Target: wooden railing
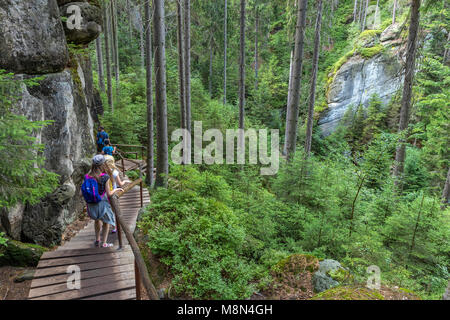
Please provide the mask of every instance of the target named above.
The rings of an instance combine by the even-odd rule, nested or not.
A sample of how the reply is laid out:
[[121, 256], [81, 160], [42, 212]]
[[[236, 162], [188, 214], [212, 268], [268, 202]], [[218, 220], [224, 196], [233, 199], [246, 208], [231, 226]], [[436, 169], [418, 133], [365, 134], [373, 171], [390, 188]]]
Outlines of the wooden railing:
[[119, 249], [123, 249], [122, 230], [124, 232], [133, 252], [135, 260], [135, 275], [136, 299], [141, 301], [141, 282], [143, 282], [146, 291], [150, 299], [155, 300], [159, 300], [159, 297], [153, 284], [149, 276], [148, 270], [137, 243], [131, 231], [126, 223], [123, 219], [120, 206], [120, 197], [121, 197], [138, 185], [140, 186], [140, 201], [141, 209], [143, 206], [143, 189], [142, 170], [140, 167], [140, 178], [126, 185], [123, 189], [123, 191], [116, 192], [110, 199], [111, 206], [115, 214], [117, 225], [117, 231], [119, 243]]
[[[135, 159], [138, 159], [138, 154], [140, 153], [142, 160], [144, 157], [144, 152], [148, 149], [144, 146], [138, 145], [132, 145], [118, 144], [114, 144], [111, 146], [116, 147], [116, 151], [119, 150], [122, 155], [128, 155], [132, 154], [135, 155]], [[129, 149], [128, 148], [134, 149], [138, 149], [141, 151], [124, 151], [124, 149]]]

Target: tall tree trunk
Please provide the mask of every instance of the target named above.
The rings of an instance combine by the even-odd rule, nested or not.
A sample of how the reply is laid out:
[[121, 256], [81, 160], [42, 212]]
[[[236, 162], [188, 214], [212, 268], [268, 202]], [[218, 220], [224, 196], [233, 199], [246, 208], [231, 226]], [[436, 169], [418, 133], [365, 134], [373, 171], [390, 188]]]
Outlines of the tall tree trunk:
[[155, 80], [155, 93], [157, 140], [157, 153], [156, 176], [155, 187], [167, 187], [168, 163], [168, 140], [167, 117], [167, 105], [166, 82], [166, 68], [165, 43], [164, 0], [154, 0], [153, 5], [154, 12], [153, 17], [154, 39], [155, 60], [154, 64]]
[[311, 86], [309, 100], [308, 116], [306, 134], [305, 145], [305, 149], [306, 157], [309, 157], [311, 150], [314, 111], [315, 101], [316, 85], [317, 81], [318, 65], [320, 50], [320, 38], [322, 18], [322, 6], [323, 8], [322, 0], [318, 0], [317, 11], [317, 17], [315, 29], [315, 39], [314, 46], [313, 63], [313, 67], [311, 81]]
[[290, 56], [290, 65], [289, 76], [288, 89], [287, 106], [289, 105], [292, 95], [292, 78], [294, 65], [293, 63], [294, 51], [292, 48]]
[[[145, 67], [145, 43], [144, 38], [145, 38], [144, 34], [145, 30], [144, 29], [145, 22], [141, 21], [140, 27], [141, 25], [140, 32], [140, 45], [141, 63], [141, 68], [144, 69]], [[141, 20], [142, 20], [141, 10], [139, 10], [139, 12]], [[141, 3], [142, 5], [142, 1], [145, 1], [146, 0], [141, 0], [140, 4]]]
[[[411, 0], [411, 16], [407, 46], [407, 53], [405, 69], [405, 77], [401, 105], [399, 127], [399, 133], [403, 133], [407, 129], [409, 121], [414, 74], [416, 53], [417, 39], [419, 24], [421, 0]], [[396, 180], [397, 186], [404, 169], [405, 151], [405, 140], [402, 138], [399, 145], [396, 150], [394, 173]]]
[[364, 31], [366, 27], [366, 25], [367, 13], [369, 4], [369, 0], [366, 0], [366, 2], [364, 8], [363, 20], [361, 26], [361, 31]]
[[259, 15], [258, 6], [256, 9], [255, 28], [255, 60], [254, 64], [255, 74], [255, 90], [258, 90], [258, 47], [258, 43], [259, 23]]
[[376, 21], [379, 10], [379, 0], [377, 0], [376, 8], [375, 10], [373, 24], [373, 29], [376, 29], [375, 24], [376, 26]]
[[364, 1], [365, 0], [361, 0], [359, 8], [358, 21], [360, 24], [362, 20], [363, 5]]
[[184, 63], [184, 43], [183, 28], [184, 30], [183, 21], [183, 15], [181, 1], [183, 0], [176, 0], [177, 4], [177, 26], [178, 48], [178, 67], [179, 75], [180, 97], [179, 96], [180, 104], [180, 116], [181, 128], [186, 129], [186, 117], [185, 96], [185, 82], [184, 78], [185, 74]]
[[186, 121], [186, 129], [191, 133], [191, 56], [190, 52], [191, 48], [190, 22], [190, 0], [184, 0], [184, 49], [185, 53], [184, 56], [185, 78], [185, 99]]
[[399, 0], [394, 0], [393, 9], [392, 22], [393, 24], [396, 22], [396, 18], [397, 2]]
[[129, 30], [129, 43], [131, 46], [131, 43], [133, 35], [132, 25], [131, 12], [131, 8], [132, 6], [130, 4], [131, 0], [126, 0], [126, 4], [127, 16], [129, 24], [128, 26]]
[[356, 22], [357, 10], [357, 8], [358, 0], [355, 0], [354, 2], [353, 17], [353, 22]]
[[286, 124], [284, 152], [288, 159], [288, 160], [292, 158], [295, 152], [297, 135], [297, 129], [299, 112], [300, 92], [303, 56], [305, 30], [306, 26], [306, 20], [307, 0], [299, 0], [298, 7], [295, 41], [294, 58], [294, 64], [292, 86], [292, 97], [287, 109]]
[[113, 39], [113, 43], [114, 51], [113, 49], [114, 59], [114, 69], [116, 84], [116, 100], [117, 102], [119, 98], [120, 86], [120, 79], [119, 56], [118, 36], [117, 23], [117, 13], [116, 2], [117, 1], [113, 0], [111, 2], [111, 22]]
[[109, 3], [103, 3], [104, 28], [105, 51], [106, 68], [107, 84], [107, 92], [108, 104], [112, 113], [114, 110], [113, 100], [112, 93], [112, 77], [111, 70], [110, 47], [110, 26], [109, 19], [110, 21], [109, 14]]
[[443, 191], [442, 196], [442, 204], [441, 209], [443, 210], [447, 207], [449, 202], [450, 202], [450, 168], [449, 168], [446, 180]]
[[212, 87], [213, 69], [213, 34], [211, 31], [210, 42], [210, 49], [209, 56], [210, 54], [209, 61], [209, 95], [211, 99], [213, 95], [212, 91]]
[[239, 128], [244, 130], [245, 101], [245, 34], [246, 0], [240, 0], [240, 48], [239, 71]]
[[227, 102], [227, 46], [228, 42], [227, 39], [228, 35], [227, 31], [228, 8], [228, 4], [227, 0], [225, 0], [224, 15], [224, 80], [223, 95], [224, 93], [223, 102], [224, 106]]
[[98, 76], [98, 80], [101, 92], [105, 92], [104, 74], [103, 67], [103, 55], [102, 50], [101, 37], [99, 36], [96, 40], [96, 50], [97, 56]]
[[147, 110], [147, 136], [148, 140], [147, 151], [147, 167], [146, 184], [151, 187], [153, 183], [153, 177], [154, 157], [153, 148], [154, 150], [153, 133], [153, 103], [152, 80], [152, 59], [151, 30], [151, 26], [150, 21], [151, 11], [150, 0], [146, 0], [145, 5], [145, 12], [146, 56], [146, 88]]

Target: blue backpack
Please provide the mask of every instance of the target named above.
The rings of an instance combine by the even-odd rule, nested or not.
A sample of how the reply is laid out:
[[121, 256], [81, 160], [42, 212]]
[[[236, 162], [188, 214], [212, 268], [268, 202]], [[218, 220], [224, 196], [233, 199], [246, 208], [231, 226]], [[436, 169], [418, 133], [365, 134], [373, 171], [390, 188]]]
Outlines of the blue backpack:
[[[102, 200], [102, 196], [105, 194], [101, 195], [99, 193], [99, 188], [97, 180], [93, 177], [86, 175], [83, 183], [81, 187], [81, 190], [84, 198], [87, 203], [98, 203]], [[100, 176], [101, 177], [105, 175], [103, 172]]]
[[97, 144], [100, 145], [104, 145], [104, 142], [107, 138], [108, 140], [108, 134], [106, 132], [102, 131], [103, 132], [98, 133], [97, 138]]

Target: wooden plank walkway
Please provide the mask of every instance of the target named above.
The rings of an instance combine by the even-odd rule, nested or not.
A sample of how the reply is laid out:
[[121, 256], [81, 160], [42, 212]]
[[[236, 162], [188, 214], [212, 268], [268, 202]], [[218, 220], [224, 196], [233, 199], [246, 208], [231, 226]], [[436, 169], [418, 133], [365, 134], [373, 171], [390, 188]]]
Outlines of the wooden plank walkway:
[[[107, 241], [114, 244], [114, 248], [94, 248], [95, 235], [94, 228], [94, 221], [90, 221], [87, 226], [68, 242], [53, 251], [44, 253], [41, 258], [32, 281], [28, 299], [33, 300], [61, 300], [84, 299], [111, 300], [125, 300], [136, 299], [134, 257], [124, 233], [122, 236], [124, 247], [118, 251], [118, 235], [110, 233]], [[135, 228], [137, 215], [140, 209], [140, 187], [136, 186], [120, 198], [120, 204], [123, 218], [133, 232]], [[69, 289], [68, 284], [69, 277], [73, 277], [73, 273], [68, 273], [69, 266], [78, 266], [80, 270], [80, 289]], [[150, 202], [148, 190], [143, 188], [143, 200], [144, 206]]]

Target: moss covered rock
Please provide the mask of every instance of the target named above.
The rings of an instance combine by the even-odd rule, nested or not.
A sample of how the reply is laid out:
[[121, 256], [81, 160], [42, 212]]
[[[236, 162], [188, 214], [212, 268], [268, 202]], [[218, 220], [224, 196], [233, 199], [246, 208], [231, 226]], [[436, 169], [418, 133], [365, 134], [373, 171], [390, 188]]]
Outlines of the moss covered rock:
[[0, 256], [0, 266], [6, 265], [24, 267], [31, 266], [33, 267], [37, 265], [42, 255], [47, 249], [38, 245], [25, 243], [13, 240], [9, 240], [6, 247], [2, 248], [2, 256]]
[[364, 287], [356, 286], [339, 286], [334, 288], [329, 289], [313, 297], [311, 300], [385, 300], [382, 294], [376, 290], [369, 289]]

